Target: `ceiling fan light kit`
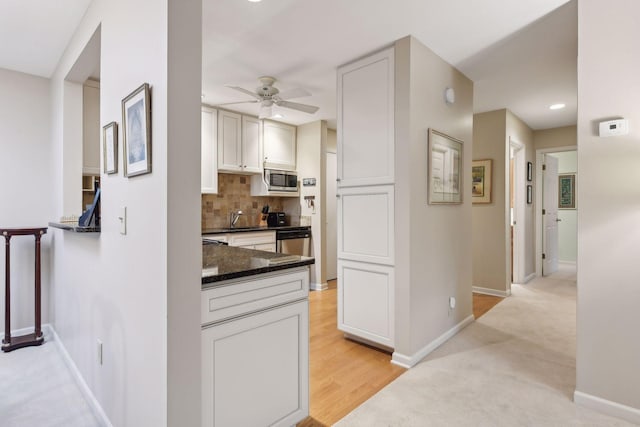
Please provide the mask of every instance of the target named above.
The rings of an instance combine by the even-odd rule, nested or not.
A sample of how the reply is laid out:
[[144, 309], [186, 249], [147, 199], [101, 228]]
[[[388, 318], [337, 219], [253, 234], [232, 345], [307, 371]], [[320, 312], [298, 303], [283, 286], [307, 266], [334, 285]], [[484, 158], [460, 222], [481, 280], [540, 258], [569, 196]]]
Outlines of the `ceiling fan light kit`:
[[250, 103], [261, 103], [259, 117], [260, 119], [272, 117], [274, 104], [279, 107], [291, 109], [309, 114], [313, 114], [320, 109], [315, 106], [287, 101], [290, 99], [308, 96], [312, 95], [307, 90], [300, 88], [291, 89], [281, 93], [274, 85], [276, 79], [269, 76], [265, 76], [258, 78], [262, 85], [258, 87], [253, 92], [238, 86], [226, 86], [232, 89], [241, 92], [254, 98], [253, 100], [218, 104], [218, 106], [235, 104]]

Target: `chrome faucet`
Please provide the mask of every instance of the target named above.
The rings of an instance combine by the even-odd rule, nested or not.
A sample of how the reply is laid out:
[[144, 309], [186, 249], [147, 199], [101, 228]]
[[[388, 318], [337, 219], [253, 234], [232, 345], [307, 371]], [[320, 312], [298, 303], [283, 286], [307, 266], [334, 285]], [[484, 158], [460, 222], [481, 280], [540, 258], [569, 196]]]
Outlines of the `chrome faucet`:
[[237, 210], [239, 211], [231, 212], [230, 217], [230, 228], [234, 228], [241, 215], [243, 214], [242, 210]]

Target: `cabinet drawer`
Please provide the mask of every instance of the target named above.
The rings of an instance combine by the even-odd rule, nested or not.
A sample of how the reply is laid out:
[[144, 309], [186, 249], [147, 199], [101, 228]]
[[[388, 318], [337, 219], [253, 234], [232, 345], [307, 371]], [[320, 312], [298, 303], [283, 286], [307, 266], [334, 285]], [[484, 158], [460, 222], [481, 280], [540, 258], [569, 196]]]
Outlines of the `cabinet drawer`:
[[213, 288], [202, 291], [201, 300], [201, 321], [203, 325], [218, 322], [230, 318], [240, 316], [285, 303], [307, 297], [309, 289], [309, 272], [307, 267], [284, 274], [280, 271], [276, 273], [253, 276], [250, 280], [246, 278], [228, 281]]
[[261, 231], [259, 232], [254, 232], [232, 233], [228, 234], [228, 242], [230, 246], [250, 246], [266, 244], [271, 243], [275, 243], [276, 240], [275, 235], [275, 231]]

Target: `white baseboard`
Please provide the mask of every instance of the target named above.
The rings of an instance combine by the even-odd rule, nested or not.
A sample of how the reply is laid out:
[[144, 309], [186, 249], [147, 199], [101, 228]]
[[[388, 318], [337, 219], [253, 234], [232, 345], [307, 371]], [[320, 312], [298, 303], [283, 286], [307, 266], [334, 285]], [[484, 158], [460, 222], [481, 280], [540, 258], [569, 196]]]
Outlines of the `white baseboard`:
[[310, 290], [315, 291], [321, 291], [326, 290], [329, 288], [328, 283], [324, 282], [326, 283], [310, 283]]
[[42, 326], [50, 332], [54, 342], [59, 350], [65, 362], [81, 392], [85, 398], [95, 416], [102, 427], [113, 427], [113, 426], [106, 414], [88, 386], [73, 360], [67, 351], [63, 343], [60, 339], [52, 325], [48, 324]]
[[535, 278], [536, 277], [536, 273], [535, 272], [525, 277], [523, 284], [525, 284], [529, 282]]
[[472, 291], [475, 293], [485, 294], [488, 295], [502, 297], [507, 297], [511, 296], [511, 290], [505, 291], [497, 290], [495, 289], [472, 286]]
[[474, 321], [474, 315], [469, 315], [469, 316], [437, 338], [425, 346], [417, 352], [410, 356], [401, 354], [396, 351], [393, 353], [391, 363], [408, 369], [412, 367], [460, 331]]
[[628, 406], [611, 401], [576, 390], [574, 392], [574, 402], [577, 404], [611, 416], [623, 419], [636, 424], [640, 424], [640, 409]]

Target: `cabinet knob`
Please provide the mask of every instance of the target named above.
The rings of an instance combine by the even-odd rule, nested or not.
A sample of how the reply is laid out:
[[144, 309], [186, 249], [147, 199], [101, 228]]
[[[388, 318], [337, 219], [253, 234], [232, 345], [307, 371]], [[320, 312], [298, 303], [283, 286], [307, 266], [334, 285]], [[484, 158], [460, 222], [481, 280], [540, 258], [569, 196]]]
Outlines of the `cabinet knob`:
[[340, 194], [336, 194], [336, 198], [340, 198], [342, 196]]
[[243, 165], [243, 168], [246, 168], [247, 166], [248, 165]]
[[336, 178], [336, 182], [341, 182], [341, 178]]

